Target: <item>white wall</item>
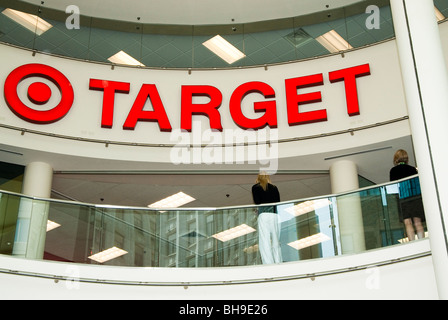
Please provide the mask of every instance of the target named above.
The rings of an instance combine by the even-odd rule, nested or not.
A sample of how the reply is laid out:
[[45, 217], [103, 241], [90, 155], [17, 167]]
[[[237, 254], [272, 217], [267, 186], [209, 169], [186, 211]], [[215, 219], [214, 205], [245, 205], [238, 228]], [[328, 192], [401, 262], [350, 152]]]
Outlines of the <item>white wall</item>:
[[[111, 66], [59, 58], [40, 54], [34, 56], [28, 51], [1, 45], [0, 56], [7, 63], [0, 65], [0, 87], [4, 84], [6, 78], [11, 71], [24, 64], [37, 63], [49, 65], [61, 71], [71, 82], [75, 95], [74, 104], [63, 119], [51, 124], [33, 124], [18, 118], [7, 106], [0, 90], [0, 122], [11, 126], [48, 133], [79, 138], [130, 143], [159, 144], [174, 144], [179, 141], [173, 139], [173, 132], [161, 132], [156, 122], [139, 122], [134, 130], [123, 130], [122, 126], [142, 84], [156, 84], [165, 109], [174, 131], [180, 129], [181, 85], [210, 85], [220, 89], [224, 98], [219, 109], [224, 130], [239, 130], [230, 116], [228, 105], [231, 94], [239, 85], [251, 81], [261, 81], [267, 83], [275, 90], [278, 122], [278, 139], [285, 139], [317, 135], [370, 125], [407, 116], [394, 40], [370, 47], [346, 53], [344, 57], [337, 55], [288, 64], [259, 68], [193, 71], [190, 75], [186, 70], [158, 70], [118, 67], [112, 70]], [[135, 146], [111, 145], [107, 148], [100, 144], [29, 134], [20, 135], [17, 131], [0, 128], [0, 143], [6, 147], [20, 146], [25, 149], [93, 159], [111, 159], [135, 162], [170, 163], [169, 148], [151, 148]], [[376, 143], [410, 135], [407, 120], [392, 124], [361, 131], [354, 138], [348, 139], [344, 135], [279, 144], [279, 158], [285, 158], [327, 152]], [[303, 111], [327, 109], [328, 121], [291, 126], [288, 126], [285, 91], [285, 79], [323, 73], [324, 85], [299, 90], [299, 93], [321, 91], [323, 101], [301, 107]], [[328, 76], [329, 72], [366, 63], [370, 65], [371, 75], [356, 79], [361, 113], [355, 116], [347, 116], [344, 82], [330, 83]], [[130, 94], [115, 94], [114, 126], [109, 129], [100, 127], [103, 93], [89, 89], [90, 78], [130, 82]], [[243, 100], [243, 109], [253, 110], [253, 102], [264, 101], [261, 95], [253, 93]], [[27, 85], [42, 78], [29, 78], [19, 85], [19, 92], [25, 102]], [[193, 116], [194, 120], [200, 121], [203, 130], [210, 128], [205, 116]], [[60, 100], [60, 96], [53, 94], [47, 106], [55, 106]], [[261, 115], [248, 111], [248, 117]], [[200, 98], [194, 103], [206, 103]], [[198, 130], [193, 130], [191, 134], [198, 134]], [[53, 86], [54, 92], [59, 91]]]

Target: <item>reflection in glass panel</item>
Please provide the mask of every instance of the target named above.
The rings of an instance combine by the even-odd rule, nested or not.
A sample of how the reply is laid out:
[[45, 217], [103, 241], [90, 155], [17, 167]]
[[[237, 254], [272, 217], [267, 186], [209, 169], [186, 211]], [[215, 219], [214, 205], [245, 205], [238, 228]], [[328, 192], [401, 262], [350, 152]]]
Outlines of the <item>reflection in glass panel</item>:
[[337, 247], [334, 242], [336, 238], [333, 232], [332, 203], [329, 198], [323, 198], [282, 205], [278, 206], [279, 213], [282, 224], [281, 238], [283, 258], [284, 261], [294, 261], [307, 259], [333, 256], [337, 254]]
[[90, 23], [90, 18], [85, 18], [79, 19], [79, 25], [75, 26], [71, 25], [65, 21], [60, 21], [56, 20], [49, 14], [48, 10], [40, 9], [39, 18], [51, 24], [53, 26], [49, 30], [42, 34], [36, 34], [33, 43], [32, 49], [40, 52], [63, 56], [72, 58], [85, 59], [89, 59], [89, 40], [91, 32]]
[[93, 228], [91, 219], [93, 210], [90, 207], [76, 204], [53, 202], [50, 203], [48, 219], [53, 224], [57, 224], [57, 228], [47, 228], [45, 247], [44, 259], [59, 261], [70, 262], [89, 263], [89, 261], [85, 258], [91, 254], [91, 242], [94, 229]]
[[12, 254], [15, 235], [20, 202], [20, 197], [12, 195], [4, 194], [0, 194], [0, 254]]

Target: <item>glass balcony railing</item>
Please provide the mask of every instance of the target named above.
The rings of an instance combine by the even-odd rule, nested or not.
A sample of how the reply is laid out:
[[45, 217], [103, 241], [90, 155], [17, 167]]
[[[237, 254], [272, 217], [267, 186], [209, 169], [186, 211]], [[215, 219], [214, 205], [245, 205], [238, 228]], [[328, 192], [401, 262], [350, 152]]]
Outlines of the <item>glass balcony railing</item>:
[[[251, 206], [216, 208], [190, 208], [158, 210], [147, 208], [95, 205], [48, 199], [38, 199], [4, 191], [0, 195], [0, 254], [12, 255], [26, 247], [25, 242], [41, 241], [44, 245], [43, 259], [88, 264], [99, 264], [119, 266], [156, 267], [213, 267], [258, 265], [263, 263], [261, 251], [271, 251], [260, 240], [259, 215], [265, 215], [266, 208], [262, 206]], [[281, 255], [281, 262], [287, 262], [330, 257], [359, 252], [401, 244], [408, 241], [401, 217], [404, 202], [421, 201], [418, 176], [394, 182], [361, 189], [354, 192], [278, 203], [270, 207], [275, 210], [278, 221], [278, 248]], [[27, 228], [32, 228], [33, 222], [23, 223], [21, 216], [39, 217], [48, 215], [47, 230], [36, 236], [35, 232], [22, 232]]]

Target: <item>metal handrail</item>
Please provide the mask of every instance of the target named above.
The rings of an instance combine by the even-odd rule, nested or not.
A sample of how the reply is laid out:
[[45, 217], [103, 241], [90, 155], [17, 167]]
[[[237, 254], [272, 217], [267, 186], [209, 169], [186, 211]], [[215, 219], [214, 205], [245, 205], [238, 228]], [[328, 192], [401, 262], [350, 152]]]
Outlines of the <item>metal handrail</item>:
[[[69, 200], [38, 197], [32, 196], [10, 191], [0, 190], [0, 193], [36, 200], [52, 202], [86, 206], [100, 209], [101, 208], [107, 209], [134, 210], [140, 210], [157, 212], [158, 211], [209, 211], [230, 210], [248, 208], [256, 208], [264, 205], [257, 205], [251, 204], [235, 206], [211, 207], [189, 207], [167, 208], [154, 208], [134, 206], [128, 206], [104, 204], [98, 204]], [[378, 188], [408, 180], [418, 177], [418, 174], [411, 176], [391, 182], [386, 182], [344, 192], [296, 199], [283, 201], [273, 204], [275, 205], [281, 205], [325, 198], [329, 198], [343, 196], [348, 194], [355, 193]]]

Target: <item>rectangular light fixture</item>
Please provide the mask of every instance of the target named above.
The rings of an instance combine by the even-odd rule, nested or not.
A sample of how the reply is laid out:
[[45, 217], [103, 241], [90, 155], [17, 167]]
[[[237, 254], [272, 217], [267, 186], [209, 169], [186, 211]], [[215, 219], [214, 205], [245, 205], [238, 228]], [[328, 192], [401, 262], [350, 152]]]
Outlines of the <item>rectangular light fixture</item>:
[[125, 52], [121, 50], [114, 55], [108, 58], [109, 61], [113, 63], [125, 65], [136, 66], [144, 66], [142, 67], [146, 66]]
[[100, 263], [103, 263], [128, 253], [128, 252], [122, 249], [118, 248], [114, 246], [114, 247], [108, 249], [95, 254], [88, 257], [90, 259], [96, 261]]
[[288, 243], [288, 245], [297, 250], [298, 250], [318, 244], [326, 241], [330, 240], [330, 237], [322, 233], [318, 233], [292, 242]]
[[185, 204], [193, 201], [196, 200], [196, 199], [188, 195], [183, 192], [179, 192], [175, 194], [158, 201], [149, 205], [148, 206], [148, 207], [153, 208], [174, 208], [179, 207]]
[[332, 203], [327, 199], [318, 199], [316, 200], [310, 200], [306, 201], [285, 209], [285, 211], [295, 216], [298, 216], [306, 213], [311, 212], [323, 207], [328, 206]]
[[220, 241], [225, 242], [230, 240], [256, 231], [255, 229], [245, 224], [241, 224], [241, 225], [231, 228], [213, 235], [211, 236], [213, 237]]
[[316, 38], [316, 40], [330, 52], [335, 53], [353, 48], [345, 39], [334, 30], [332, 30]]
[[27, 29], [34, 32], [38, 35], [40, 35], [52, 28], [53, 26], [49, 23], [37, 16], [8, 8], [4, 10], [3, 9], [2, 13], [9, 18], [13, 20]]
[[55, 222], [48, 220], [47, 223], [46, 231], [48, 232], [52, 230], [61, 226], [61, 225]]
[[216, 35], [216, 36], [204, 42], [203, 45], [221, 58], [229, 64], [231, 64], [245, 57], [245, 54], [243, 53], [222, 37], [220, 35]]

